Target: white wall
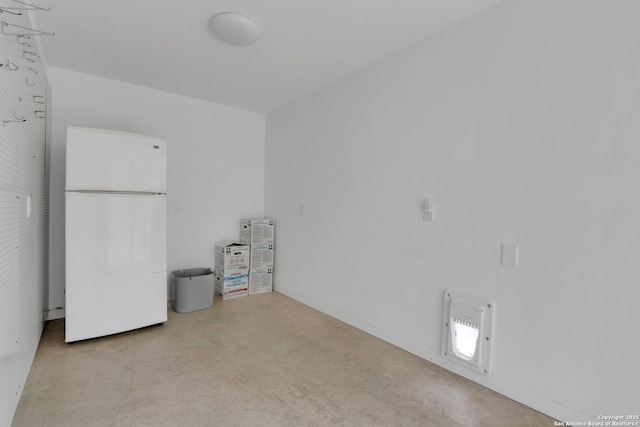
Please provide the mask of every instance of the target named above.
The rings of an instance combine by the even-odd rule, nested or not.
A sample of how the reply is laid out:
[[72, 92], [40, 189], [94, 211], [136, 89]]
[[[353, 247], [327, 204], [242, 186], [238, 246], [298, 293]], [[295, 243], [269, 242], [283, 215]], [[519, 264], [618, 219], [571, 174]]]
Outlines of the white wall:
[[[213, 248], [216, 241], [228, 238], [238, 238], [240, 217], [262, 217], [264, 198], [264, 115], [124, 83], [53, 67], [49, 67], [47, 74], [52, 91], [52, 161], [51, 184], [51, 255], [49, 304], [50, 318], [62, 317], [64, 304], [64, 214], [65, 148], [66, 126], [76, 126], [111, 129], [166, 138], [168, 142], [168, 271], [185, 268], [213, 266]], [[175, 213], [175, 202], [182, 203], [182, 213]]]
[[[30, 46], [24, 46], [25, 39], [0, 34], [0, 94], [0, 320], [0, 426], [9, 426], [26, 382], [30, 367], [37, 349], [43, 326], [43, 313], [47, 284], [47, 259], [49, 229], [48, 218], [49, 201], [48, 180], [48, 163], [49, 153], [46, 141], [45, 101], [47, 97], [47, 88], [43, 65], [38, 55], [26, 55], [31, 59], [25, 59], [25, 50], [37, 54], [41, 52], [38, 45], [31, 40]], [[28, 14], [10, 15], [2, 13], [2, 19], [14, 25], [31, 28], [33, 23]]]
[[[640, 1], [510, 0], [389, 59], [267, 115], [265, 214], [278, 220], [275, 289], [554, 417], [570, 421], [603, 415], [637, 414], [640, 399], [637, 337], [640, 265], [640, 166]], [[442, 300], [445, 288], [494, 300], [496, 306], [493, 377], [483, 376], [453, 364], [440, 355]], [[515, 268], [500, 265], [501, 243], [517, 243], [520, 248], [520, 265]], [[436, 223], [422, 223], [422, 202], [429, 197], [435, 202]], [[299, 215], [300, 203], [306, 204], [306, 215]]]

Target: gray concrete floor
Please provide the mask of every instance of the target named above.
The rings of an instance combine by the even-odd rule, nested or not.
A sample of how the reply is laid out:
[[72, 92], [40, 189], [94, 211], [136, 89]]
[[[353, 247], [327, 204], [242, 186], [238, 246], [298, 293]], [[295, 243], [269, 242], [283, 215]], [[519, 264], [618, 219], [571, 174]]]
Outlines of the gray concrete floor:
[[169, 310], [169, 321], [162, 325], [113, 336], [69, 344], [64, 344], [64, 321], [60, 320], [47, 323], [12, 426], [349, 426], [552, 426], [554, 420], [548, 417], [284, 296], [274, 292], [224, 301], [216, 299], [211, 309], [183, 314]]

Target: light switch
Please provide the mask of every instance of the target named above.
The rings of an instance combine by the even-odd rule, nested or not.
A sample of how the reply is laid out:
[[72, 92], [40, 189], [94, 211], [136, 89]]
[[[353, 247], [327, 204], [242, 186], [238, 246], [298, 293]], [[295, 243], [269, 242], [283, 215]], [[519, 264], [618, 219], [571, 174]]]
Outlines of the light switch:
[[428, 199], [426, 199], [423, 204], [423, 221], [426, 222], [434, 222], [435, 218], [434, 217], [434, 205], [432, 201]]
[[305, 215], [306, 211], [306, 205], [303, 203], [302, 202], [299, 206], [299, 215]]
[[502, 257], [501, 262], [503, 265], [516, 267], [518, 264], [518, 245], [512, 244], [502, 244]]

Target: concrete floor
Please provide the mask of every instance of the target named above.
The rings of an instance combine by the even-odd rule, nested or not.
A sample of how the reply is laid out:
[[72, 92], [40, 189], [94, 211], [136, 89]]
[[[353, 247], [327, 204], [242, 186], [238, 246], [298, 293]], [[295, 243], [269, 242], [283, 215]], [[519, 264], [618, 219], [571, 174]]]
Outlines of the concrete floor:
[[64, 322], [60, 320], [47, 323], [12, 426], [364, 426], [552, 426], [554, 420], [548, 417], [275, 292], [225, 301], [215, 300], [213, 308], [193, 313], [179, 314], [169, 310], [169, 321], [162, 325], [108, 337], [70, 344], [64, 344]]

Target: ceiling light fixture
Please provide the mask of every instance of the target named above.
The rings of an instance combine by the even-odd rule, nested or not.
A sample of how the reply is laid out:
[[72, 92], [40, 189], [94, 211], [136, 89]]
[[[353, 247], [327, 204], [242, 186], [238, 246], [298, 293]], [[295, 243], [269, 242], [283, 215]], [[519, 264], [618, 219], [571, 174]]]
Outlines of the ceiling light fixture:
[[259, 28], [253, 19], [245, 15], [234, 12], [223, 12], [212, 17], [209, 24], [211, 30], [214, 35], [226, 43], [237, 46], [248, 46], [257, 42], [259, 35]]

